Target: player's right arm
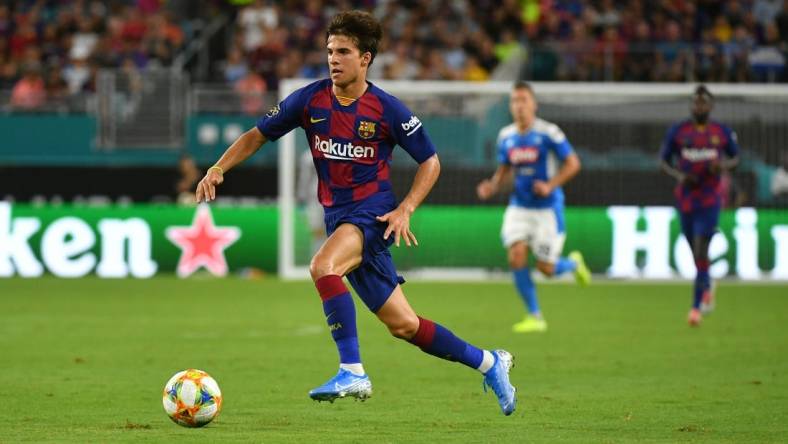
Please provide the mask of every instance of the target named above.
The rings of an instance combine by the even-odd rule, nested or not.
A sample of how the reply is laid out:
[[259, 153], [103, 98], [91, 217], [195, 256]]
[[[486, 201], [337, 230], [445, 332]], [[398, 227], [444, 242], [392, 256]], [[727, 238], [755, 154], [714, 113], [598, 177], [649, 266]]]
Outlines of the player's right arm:
[[513, 176], [512, 171], [512, 166], [508, 164], [500, 164], [491, 178], [482, 180], [477, 186], [477, 196], [482, 200], [486, 200], [488, 199], [510, 184]]
[[477, 186], [477, 196], [482, 200], [488, 199], [509, 185], [513, 180], [513, 169], [509, 158], [507, 149], [504, 143], [507, 127], [503, 127], [499, 133], [497, 140], [497, 152], [498, 166], [492, 177], [481, 181]]
[[675, 125], [669, 129], [667, 133], [660, 151], [660, 166], [661, 170], [681, 183], [692, 183], [697, 182], [697, 178], [691, 174], [687, 174], [674, 167], [672, 162], [674, 154], [678, 152], [675, 135], [680, 125]]
[[300, 125], [307, 99], [314, 90], [320, 86], [320, 82], [315, 82], [294, 92], [277, 105], [272, 108], [262, 117], [258, 121], [255, 127], [242, 134], [225, 152], [216, 164], [208, 170], [205, 176], [197, 186], [196, 195], [197, 202], [214, 200], [216, 195], [215, 187], [223, 182], [223, 174], [253, 155], [268, 140], [274, 141]]
[[198, 184], [196, 190], [196, 201], [199, 202], [203, 201], [208, 202], [215, 199], [216, 193], [216, 186], [220, 185], [223, 181], [223, 174], [235, 166], [244, 161], [258, 151], [261, 146], [267, 141], [266, 137], [259, 131], [257, 127], [254, 127], [242, 134], [225, 152], [213, 167], [209, 168], [204, 177]]

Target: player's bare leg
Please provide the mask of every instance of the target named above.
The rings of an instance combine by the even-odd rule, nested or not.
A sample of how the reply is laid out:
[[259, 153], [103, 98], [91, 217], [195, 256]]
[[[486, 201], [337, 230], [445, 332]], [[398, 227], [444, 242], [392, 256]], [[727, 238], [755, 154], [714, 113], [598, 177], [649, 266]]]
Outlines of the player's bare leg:
[[362, 259], [363, 235], [355, 225], [343, 224], [336, 229], [314, 256], [310, 265], [310, 272], [323, 302], [323, 308], [330, 331], [338, 349], [340, 360], [340, 368], [337, 374], [324, 384], [310, 391], [309, 395], [313, 399], [320, 401], [326, 400], [332, 402], [336, 399], [350, 396], [363, 400], [371, 396], [372, 390], [371, 382], [365, 373], [360, 358], [353, 299], [341, 278], [359, 265]]
[[513, 364], [513, 356], [504, 350], [496, 350], [490, 351], [478, 348], [457, 337], [450, 331], [441, 325], [418, 316], [407, 301], [401, 287], [397, 285], [385, 303], [375, 314], [385, 324], [393, 336], [406, 340], [420, 348], [424, 352], [442, 359], [459, 362], [484, 374], [484, 383], [493, 389], [503, 414], [509, 415], [514, 411], [516, 403], [515, 389], [509, 381], [509, 372]]
[[537, 268], [546, 276], [550, 277], [562, 274], [566, 272], [573, 272], [577, 283], [583, 286], [588, 285], [591, 280], [591, 274], [586, 264], [582, 255], [579, 251], [572, 251], [566, 258], [560, 257], [556, 263], [539, 260], [537, 262]]

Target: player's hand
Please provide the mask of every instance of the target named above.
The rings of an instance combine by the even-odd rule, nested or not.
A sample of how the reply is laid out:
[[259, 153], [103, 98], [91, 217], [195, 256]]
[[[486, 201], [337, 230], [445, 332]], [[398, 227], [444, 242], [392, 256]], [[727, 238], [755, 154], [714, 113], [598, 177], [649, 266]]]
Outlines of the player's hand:
[[547, 197], [553, 190], [553, 186], [547, 182], [539, 180], [534, 180], [533, 182], [532, 189], [535, 194], [541, 197]]
[[197, 185], [195, 197], [198, 204], [203, 201], [208, 202], [215, 199], [216, 195], [216, 186], [220, 185], [223, 181], [223, 174], [215, 169], [209, 169], [203, 179]]
[[698, 183], [698, 179], [696, 175], [688, 173], [686, 173], [681, 176], [680, 181], [679, 179], [680, 184], [688, 186], [693, 186], [697, 184]]
[[476, 189], [478, 198], [485, 201], [494, 195], [496, 191], [495, 187], [490, 179], [485, 179], [478, 184]]
[[376, 219], [381, 222], [388, 222], [388, 226], [383, 236], [386, 241], [393, 232], [395, 237], [394, 244], [399, 247], [401, 239], [404, 239], [405, 243], [409, 247], [413, 245], [418, 246], [418, 242], [415, 236], [411, 231], [409, 225], [411, 212], [401, 206], [381, 216], [377, 216]]

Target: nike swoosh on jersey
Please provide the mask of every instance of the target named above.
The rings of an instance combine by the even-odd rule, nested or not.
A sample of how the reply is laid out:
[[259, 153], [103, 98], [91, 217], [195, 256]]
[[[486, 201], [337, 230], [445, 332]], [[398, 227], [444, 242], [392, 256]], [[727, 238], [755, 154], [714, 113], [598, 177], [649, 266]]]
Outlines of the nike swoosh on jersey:
[[312, 123], [312, 124], [320, 122], [325, 120], [328, 118], [323, 118], [317, 119], [313, 117], [310, 117], [310, 123]]

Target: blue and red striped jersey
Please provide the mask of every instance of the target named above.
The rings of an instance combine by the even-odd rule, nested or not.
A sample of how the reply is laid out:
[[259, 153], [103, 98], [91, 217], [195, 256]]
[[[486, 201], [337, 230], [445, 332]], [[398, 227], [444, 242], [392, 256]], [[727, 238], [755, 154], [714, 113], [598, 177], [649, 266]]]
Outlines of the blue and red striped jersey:
[[392, 156], [395, 145], [401, 146], [419, 164], [435, 155], [435, 148], [423, 128], [420, 120], [400, 101], [371, 83], [363, 95], [348, 106], [341, 105], [333, 93], [331, 79], [324, 79], [306, 86], [294, 92], [273, 108], [257, 122], [257, 127], [268, 140], [276, 140], [299, 125], [305, 131], [319, 179], [318, 198], [324, 207], [333, 207], [359, 201], [379, 193], [392, 193], [389, 179]]
[[720, 174], [711, 171], [711, 165], [722, 160], [722, 156], [726, 155], [731, 158], [736, 157], [739, 151], [736, 134], [729, 127], [714, 121], [710, 121], [705, 125], [699, 125], [690, 120], [686, 120], [676, 124], [668, 131], [661, 150], [661, 158], [684, 173], [694, 175], [697, 179], [696, 183], [677, 184], [675, 193], [680, 211], [690, 211], [700, 208], [706, 208], [720, 205], [722, 199]]

